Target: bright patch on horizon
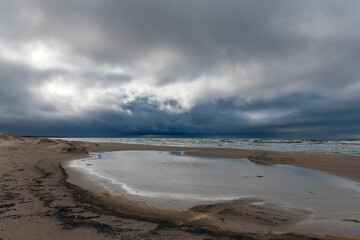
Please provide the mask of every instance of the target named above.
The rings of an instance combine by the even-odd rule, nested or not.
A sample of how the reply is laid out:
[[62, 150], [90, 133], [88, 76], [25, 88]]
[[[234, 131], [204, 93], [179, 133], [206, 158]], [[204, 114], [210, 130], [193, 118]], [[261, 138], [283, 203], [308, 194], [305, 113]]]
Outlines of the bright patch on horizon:
[[271, 122], [275, 120], [280, 119], [284, 117], [295, 113], [297, 111], [293, 110], [261, 110], [257, 111], [247, 111], [241, 114], [246, 118], [256, 123], [262, 123]]

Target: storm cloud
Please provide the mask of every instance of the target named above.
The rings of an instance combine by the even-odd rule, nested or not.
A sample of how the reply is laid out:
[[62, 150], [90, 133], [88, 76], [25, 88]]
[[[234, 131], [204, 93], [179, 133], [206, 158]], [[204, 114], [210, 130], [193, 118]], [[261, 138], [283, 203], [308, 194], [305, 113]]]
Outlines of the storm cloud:
[[70, 1], [40, 0], [30, 1], [20, 0], [0, 1], [0, 131], [24, 135], [78, 136], [170, 135], [233, 135], [245, 137], [325, 137], [360, 138], [360, 132], [360, 17], [360, 2], [356, 0], [341, 1], [337, 0], [301, 1], [275, 0], [270, 1], [234, 0], [219, 1], [213, 0], [109, 0], [105, 1], [85, 0]]

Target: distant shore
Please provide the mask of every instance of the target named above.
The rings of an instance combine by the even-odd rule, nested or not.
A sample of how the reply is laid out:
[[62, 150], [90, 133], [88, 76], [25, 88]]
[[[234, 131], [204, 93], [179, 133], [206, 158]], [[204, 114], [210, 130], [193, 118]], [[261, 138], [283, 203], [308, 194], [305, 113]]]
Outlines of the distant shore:
[[[89, 152], [96, 152], [130, 150], [148, 150], [181, 151], [185, 154], [197, 156], [232, 158], [246, 158], [260, 164], [287, 164], [321, 171], [360, 182], [360, 157], [343, 155], [327, 154], [289, 153], [251, 150], [188, 148], [178, 147], [150, 146], [110, 143], [71, 142], [71, 141], [35, 138], [24, 138], [12, 135], [0, 134], [0, 188], [1, 192], [0, 213], [0, 239], [46, 239], [50, 236], [55, 239], [71, 238], [76, 239], [107, 239], [111, 238], [128, 239], [204, 239], [208, 238], [239, 239], [359, 239], [354, 237], [334, 237], [303, 233], [289, 233], [285, 230], [293, 224], [307, 217], [309, 213], [301, 211], [292, 211], [251, 204], [259, 199], [246, 199], [212, 205], [198, 206], [186, 211], [181, 211], [156, 208], [144, 203], [133, 201], [120, 196], [83, 189], [71, 183], [71, 178], [77, 175], [65, 171], [60, 165], [65, 161], [87, 157]], [[343, 219], [351, 224], [359, 224], [356, 219]], [[65, 180], [70, 176], [70, 183]]]

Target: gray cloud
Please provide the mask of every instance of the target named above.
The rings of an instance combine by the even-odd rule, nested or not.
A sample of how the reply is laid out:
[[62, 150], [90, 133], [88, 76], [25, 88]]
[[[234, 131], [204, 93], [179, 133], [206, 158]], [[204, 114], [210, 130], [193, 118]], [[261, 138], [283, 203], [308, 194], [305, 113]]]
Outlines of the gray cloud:
[[272, 136], [360, 137], [359, 124], [360, 59], [359, 2], [331, 0], [323, 1], [230, 1], [201, 0], [195, 1], [141, 0], [104, 1], [26, 1], [22, 0], [0, 1], [0, 114], [0, 130], [30, 135], [109, 135], [146, 134]]

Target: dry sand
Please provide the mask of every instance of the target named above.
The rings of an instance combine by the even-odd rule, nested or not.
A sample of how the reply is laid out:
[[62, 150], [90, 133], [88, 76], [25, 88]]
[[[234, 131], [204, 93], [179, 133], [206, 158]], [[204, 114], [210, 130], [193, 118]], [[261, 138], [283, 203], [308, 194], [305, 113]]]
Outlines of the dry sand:
[[[61, 163], [67, 160], [83, 158], [88, 156], [88, 152], [95, 152], [121, 150], [156, 150], [183, 151], [188, 155], [237, 158], [248, 158], [256, 163], [267, 164], [282, 163], [319, 170], [360, 182], [360, 157], [341, 155], [290, 153], [226, 149], [210, 149], [148, 146], [110, 143], [89, 143], [33, 138], [24, 138], [0, 133], [0, 239], [113, 239], [271, 239], [357, 239], [349, 237], [334, 237], [302, 233], [283, 233], [288, 227], [306, 217], [310, 213], [299, 211], [289, 211], [269, 206], [251, 205], [259, 199], [238, 200], [219, 204], [198, 206], [186, 211], [161, 209], [114, 195], [82, 189], [65, 181], [67, 174], [61, 167]], [[349, 219], [349, 224], [360, 224]]]

